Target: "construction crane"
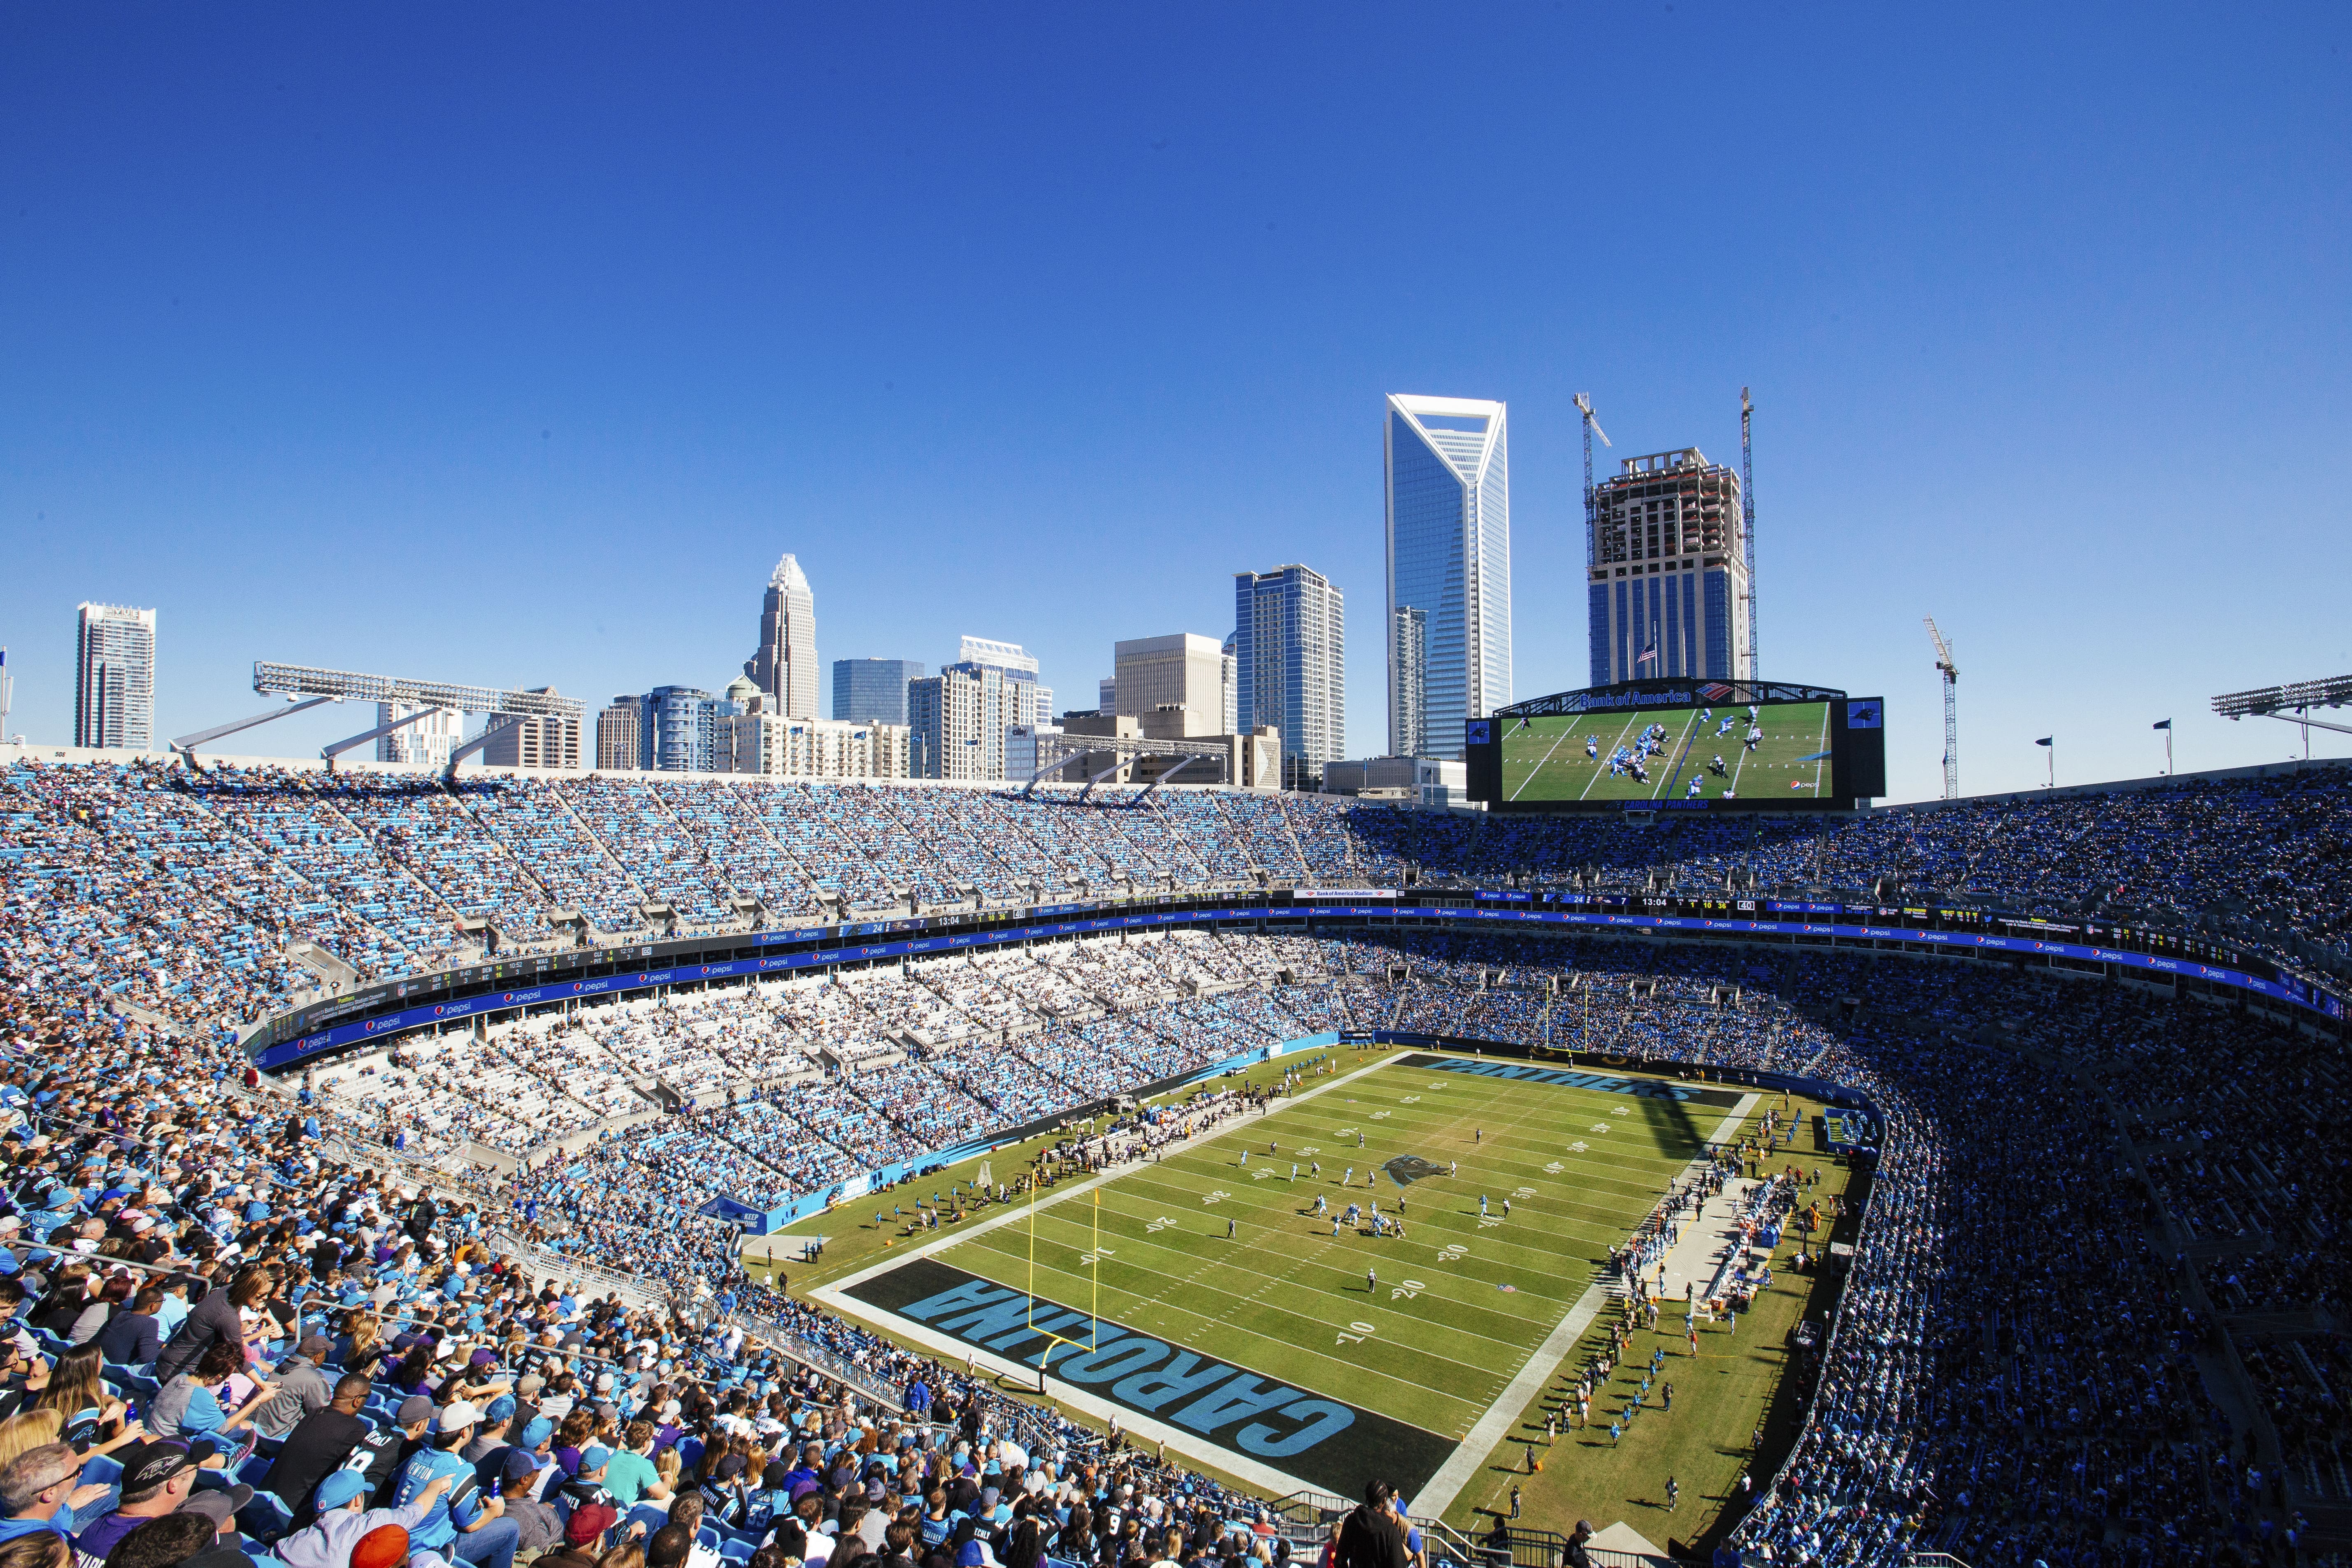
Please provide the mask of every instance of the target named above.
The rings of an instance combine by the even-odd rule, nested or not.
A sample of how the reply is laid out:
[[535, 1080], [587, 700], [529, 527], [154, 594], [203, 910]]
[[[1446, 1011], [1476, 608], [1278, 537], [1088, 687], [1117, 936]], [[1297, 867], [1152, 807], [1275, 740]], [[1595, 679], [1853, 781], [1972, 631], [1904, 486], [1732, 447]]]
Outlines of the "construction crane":
[[1936, 649], [1937, 666], [1942, 676], [1945, 738], [1944, 767], [1944, 799], [1958, 798], [1958, 793], [1956, 701], [1957, 669], [1950, 647], [1931, 616], [1923, 617]]
[[1748, 638], [1749, 657], [1748, 678], [1753, 680], [1761, 677], [1757, 647], [1758, 636], [1755, 512], [1752, 486], [1752, 456], [1750, 439], [1750, 424], [1753, 407], [1748, 386], [1741, 387], [1741, 451], [1742, 546], [1748, 578]]
[[1580, 392], [1574, 395], [1574, 402], [1580, 413], [1583, 429], [1584, 499], [1587, 527], [1587, 552], [1588, 570], [1597, 563], [1596, 513], [1592, 460], [1592, 440], [1597, 434], [1605, 447], [1613, 445], [1599, 426], [1588, 394]]

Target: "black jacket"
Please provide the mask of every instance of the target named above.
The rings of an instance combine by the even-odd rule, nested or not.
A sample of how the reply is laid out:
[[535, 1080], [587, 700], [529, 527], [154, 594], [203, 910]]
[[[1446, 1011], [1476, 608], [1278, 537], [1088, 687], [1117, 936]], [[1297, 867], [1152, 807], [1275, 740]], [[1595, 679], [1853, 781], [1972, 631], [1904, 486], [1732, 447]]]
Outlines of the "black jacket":
[[1364, 1504], [1352, 1511], [1342, 1526], [1335, 1554], [1335, 1568], [1408, 1568], [1406, 1532], [1403, 1524], [1386, 1509], [1375, 1510]]

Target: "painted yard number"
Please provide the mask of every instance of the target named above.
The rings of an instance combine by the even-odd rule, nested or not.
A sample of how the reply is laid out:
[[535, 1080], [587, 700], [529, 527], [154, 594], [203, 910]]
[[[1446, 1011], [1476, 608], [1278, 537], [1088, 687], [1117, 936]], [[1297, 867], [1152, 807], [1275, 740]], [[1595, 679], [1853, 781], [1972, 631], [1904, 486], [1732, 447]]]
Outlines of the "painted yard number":
[[1414, 1299], [1425, 1287], [1424, 1283], [1416, 1279], [1407, 1279], [1391, 1290], [1391, 1300], [1404, 1300]]
[[1570, 1152], [1587, 1152], [1590, 1145], [1579, 1140], [1570, 1145]]
[[1537, 1195], [1538, 1190], [1530, 1186], [1521, 1186], [1514, 1190], [1513, 1196], [1523, 1199]]
[[[1101, 1258], [1114, 1256], [1113, 1249], [1100, 1248], [1096, 1251], [1083, 1254], [1079, 1260], [1083, 1266], [1092, 1266], [1097, 1263]], [[1156, 1226], [1149, 1228], [1158, 1228]]]
[[1176, 1222], [1171, 1218], [1164, 1215], [1156, 1217], [1147, 1224], [1147, 1233], [1154, 1233], [1163, 1229], [1172, 1227]]
[[1389, 1110], [1384, 1110], [1371, 1112], [1369, 1120], [1380, 1120], [1386, 1119], [1391, 1114]]
[[1376, 1331], [1373, 1323], [1360, 1321], [1350, 1321], [1349, 1327], [1351, 1331], [1338, 1332], [1335, 1343], [1360, 1342], [1366, 1337], [1373, 1334]]
[[1608, 1123], [1597, 1123], [1591, 1125], [1590, 1131], [1595, 1133], [1607, 1134], [1612, 1131]]
[[1222, 1202], [1232, 1194], [1222, 1189], [1218, 1189], [1202, 1197], [1201, 1201], [1204, 1205], [1213, 1205]]
[[1450, 1264], [1467, 1255], [1468, 1249], [1464, 1244], [1450, 1244], [1437, 1253], [1438, 1261]]
[[1543, 1168], [1547, 1173], [1557, 1175], [1562, 1173], [1566, 1167], [1562, 1163], [1555, 1161], [1547, 1163]]
[[1276, 1173], [1269, 1167], [1261, 1167], [1253, 1171], [1252, 1175], [1252, 1181], [1262, 1181], [1273, 1176]]
[[1418, 1095], [1407, 1095], [1401, 1098], [1400, 1104], [1412, 1104], [1418, 1103], [1422, 1097]]

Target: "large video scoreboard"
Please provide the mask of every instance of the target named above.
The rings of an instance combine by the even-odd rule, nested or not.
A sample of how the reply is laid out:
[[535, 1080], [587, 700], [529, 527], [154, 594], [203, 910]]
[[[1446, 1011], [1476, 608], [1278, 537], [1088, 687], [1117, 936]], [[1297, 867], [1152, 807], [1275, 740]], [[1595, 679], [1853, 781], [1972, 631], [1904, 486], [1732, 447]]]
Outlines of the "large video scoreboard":
[[1525, 701], [1466, 723], [1465, 757], [1469, 797], [1499, 811], [1610, 811], [1657, 809], [1721, 811], [1851, 809], [1885, 793], [1882, 700], [1781, 682], [1698, 682], [1664, 679], [1592, 689]]

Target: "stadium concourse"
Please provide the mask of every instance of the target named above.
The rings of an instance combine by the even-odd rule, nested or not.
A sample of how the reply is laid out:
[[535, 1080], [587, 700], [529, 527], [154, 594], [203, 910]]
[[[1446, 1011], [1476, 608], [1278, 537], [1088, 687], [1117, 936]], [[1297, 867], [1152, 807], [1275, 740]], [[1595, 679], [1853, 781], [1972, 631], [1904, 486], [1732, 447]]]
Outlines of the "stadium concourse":
[[[6, 1259], [38, 1358], [7, 1372], [0, 1496], [20, 1533], [49, 1515], [75, 1463], [87, 1485], [156, 1458], [136, 1442], [100, 1457], [118, 1397], [156, 1434], [194, 1436], [257, 1495], [224, 1494], [247, 1556], [304, 1564], [316, 1450], [336, 1369], [370, 1374], [340, 1431], [479, 1416], [469, 1458], [514, 1444], [508, 1520], [465, 1531], [432, 1504], [408, 1521], [416, 1546], [503, 1568], [516, 1548], [599, 1545], [598, 1464], [616, 1500], [761, 1568], [814, 1557], [810, 1531], [852, 1563], [1282, 1563], [1293, 1546], [1277, 1512], [746, 1279], [709, 1198], [786, 1199], [1270, 1044], [1332, 1029], [1401, 1029], [1832, 1081], [1871, 1098], [1886, 1122], [1824, 1341], [1795, 1364], [1793, 1444], [1753, 1456], [1753, 1492], [1724, 1499], [1707, 1542], [1756, 1562], [1890, 1563], [1936, 1550], [1980, 1564], [2338, 1561], [2352, 1517], [2346, 1065], [2339, 1033], [2208, 996], [2019, 966], [1809, 948], [1360, 928], [1076, 941], [735, 987], [686, 988], [332, 1057], [290, 1082], [259, 1082], [236, 1045], [239, 1028], [320, 988], [320, 955], [367, 980], [460, 962], [486, 920], [514, 944], [568, 942], [566, 911], [617, 938], [666, 905], [684, 925], [725, 928], [749, 897], [776, 918], [979, 898], [1005, 904], [1122, 876], [1170, 887], [1517, 878], [1637, 887], [1905, 881], [2055, 913], [2118, 904], [2213, 919], [2281, 956], [2343, 953], [2352, 795], [2343, 770], [1844, 817], [1685, 824], [1669, 834], [1595, 823], [1399, 811], [1309, 796], [1169, 788], [1140, 807], [966, 790], [480, 776], [458, 786], [375, 773], [17, 763], [0, 774], [0, 1044], [5, 1045]], [[131, 1524], [118, 1489], [68, 1499], [67, 1531], [105, 1545]], [[682, 1500], [612, 1482], [646, 1447]], [[140, 1307], [151, 1271], [222, 1305]], [[59, 1426], [91, 1439], [87, 1462], [46, 1445]], [[278, 1394], [240, 1420], [239, 1400], [266, 1382]]]

